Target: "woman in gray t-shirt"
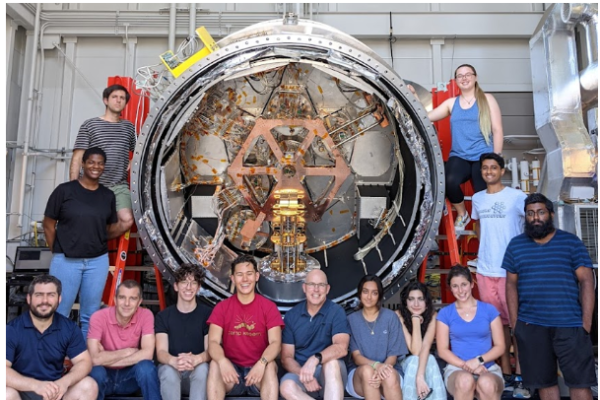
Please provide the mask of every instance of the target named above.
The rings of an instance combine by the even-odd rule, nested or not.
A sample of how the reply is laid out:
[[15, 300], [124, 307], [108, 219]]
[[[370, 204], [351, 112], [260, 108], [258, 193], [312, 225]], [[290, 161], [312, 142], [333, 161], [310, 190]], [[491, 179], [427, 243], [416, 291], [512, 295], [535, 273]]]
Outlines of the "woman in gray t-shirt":
[[380, 399], [382, 395], [387, 400], [401, 400], [402, 369], [398, 360], [408, 352], [400, 323], [394, 312], [386, 308], [382, 308], [383, 290], [380, 278], [374, 275], [366, 275], [359, 283], [357, 292], [360, 300], [359, 310], [348, 316], [348, 320], [351, 330], [350, 351], [351, 355], [350, 370], [346, 387], [347, 392], [355, 398]]

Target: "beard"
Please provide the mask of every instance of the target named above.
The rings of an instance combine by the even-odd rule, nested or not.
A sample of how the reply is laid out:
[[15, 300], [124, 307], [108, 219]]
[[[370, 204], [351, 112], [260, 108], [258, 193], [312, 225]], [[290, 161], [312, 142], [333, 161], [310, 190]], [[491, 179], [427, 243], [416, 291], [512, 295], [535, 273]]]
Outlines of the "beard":
[[553, 217], [550, 215], [547, 221], [537, 224], [527, 221], [525, 222], [525, 226], [524, 233], [529, 237], [533, 239], [542, 239], [544, 238], [555, 230], [553, 222]]
[[[57, 306], [53, 307], [51, 305], [47, 304], [41, 304], [36, 307], [34, 307], [30, 305], [30, 311], [36, 318], [41, 319], [48, 319], [52, 317], [55, 312], [57, 308]], [[50, 306], [50, 310], [45, 313], [38, 311], [38, 307], [42, 306], [43, 305]]]

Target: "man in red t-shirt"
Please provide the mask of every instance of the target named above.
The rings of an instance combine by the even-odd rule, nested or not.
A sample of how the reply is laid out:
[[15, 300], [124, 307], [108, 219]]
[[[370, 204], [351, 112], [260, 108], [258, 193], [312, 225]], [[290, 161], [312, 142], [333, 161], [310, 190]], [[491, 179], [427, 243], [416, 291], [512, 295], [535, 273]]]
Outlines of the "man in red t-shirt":
[[235, 285], [236, 293], [216, 306], [207, 322], [210, 326], [208, 336], [208, 352], [212, 359], [210, 367], [207, 387], [208, 399], [224, 399], [226, 393], [230, 396], [252, 395], [256, 396], [260, 395], [261, 399], [278, 400], [278, 389], [277, 368], [274, 361], [281, 350], [281, 334], [284, 323], [275, 304], [254, 291], [260, 275], [254, 258], [249, 255], [242, 255], [233, 261], [231, 280]]

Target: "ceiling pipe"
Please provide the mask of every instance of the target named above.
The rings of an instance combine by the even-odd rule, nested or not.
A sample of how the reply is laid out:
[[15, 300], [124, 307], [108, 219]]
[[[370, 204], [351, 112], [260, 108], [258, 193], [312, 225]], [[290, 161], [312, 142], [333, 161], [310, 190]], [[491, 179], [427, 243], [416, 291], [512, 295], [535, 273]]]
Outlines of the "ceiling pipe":
[[175, 52], [176, 20], [177, 11], [176, 7], [176, 3], [171, 3], [170, 8], [169, 19], [168, 42], [168, 50]]
[[27, 101], [27, 105], [26, 122], [24, 136], [25, 134], [23, 149], [22, 162], [22, 166], [19, 189], [18, 223], [17, 226], [22, 228], [23, 224], [23, 214], [26, 176], [28, 161], [29, 143], [31, 130], [35, 83], [36, 64], [38, 47], [38, 40], [40, 29], [41, 4], [39, 2], [36, 7], [34, 34], [32, 42], [32, 55], [30, 67], [28, 96]]
[[189, 20], [189, 32], [188, 37], [193, 38], [195, 34], [196, 26], [196, 4], [194, 3], [190, 3]]

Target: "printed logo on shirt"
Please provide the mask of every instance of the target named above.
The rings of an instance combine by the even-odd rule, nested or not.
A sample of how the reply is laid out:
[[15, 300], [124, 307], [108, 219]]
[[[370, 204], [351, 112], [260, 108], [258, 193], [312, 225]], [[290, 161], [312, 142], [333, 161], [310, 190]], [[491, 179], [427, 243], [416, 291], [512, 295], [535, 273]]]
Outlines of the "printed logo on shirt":
[[488, 209], [484, 209], [479, 211], [479, 214], [481, 219], [486, 218], [505, 218], [506, 216], [506, 204], [503, 202], [495, 202], [493, 206]]
[[235, 318], [236, 323], [233, 327], [234, 329], [233, 331], [229, 331], [229, 335], [240, 336], [261, 336], [263, 332], [251, 332], [255, 329], [256, 325], [255, 321], [253, 320], [253, 316], [242, 315]]

